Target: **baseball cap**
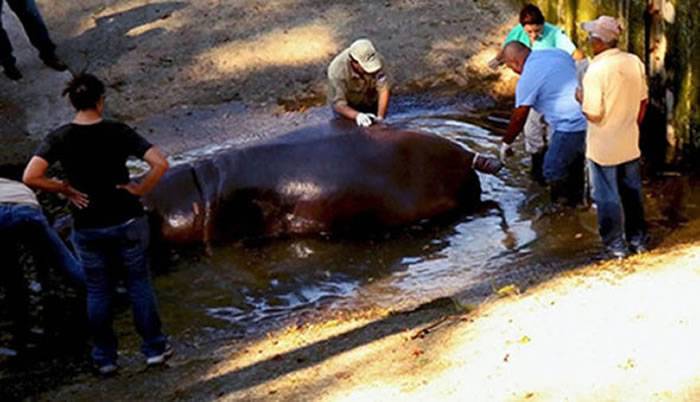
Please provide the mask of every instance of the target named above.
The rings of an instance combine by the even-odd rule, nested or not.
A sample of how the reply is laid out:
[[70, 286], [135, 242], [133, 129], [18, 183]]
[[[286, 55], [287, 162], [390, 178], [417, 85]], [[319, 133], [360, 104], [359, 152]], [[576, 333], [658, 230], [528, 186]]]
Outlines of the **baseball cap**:
[[367, 39], [359, 39], [351, 44], [349, 53], [352, 58], [359, 63], [363, 70], [371, 74], [376, 72], [382, 68], [382, 63], [371, 41]]
[[616, 19], [610, 16], [601, 16], [597, 19], [592, 21], [585, 22], [581, 24], [582, 28], [591, 35], [596, 37], [606, 42], [618, 39], [622, 31], [622, 26]]

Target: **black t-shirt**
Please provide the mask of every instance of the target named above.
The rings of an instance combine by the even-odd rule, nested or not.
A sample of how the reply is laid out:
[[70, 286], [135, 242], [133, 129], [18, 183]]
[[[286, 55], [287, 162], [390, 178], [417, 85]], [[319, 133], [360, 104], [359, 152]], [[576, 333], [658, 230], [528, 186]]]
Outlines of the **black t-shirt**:
[[89, 205], [84, 209], [72, 208], [76, 228], [101, 228], [117, 225], [144, 214], [143, 207], [138, 198], [125, 190], [115, 188], [120, 184], [129, 183], [129, 173], [125, 163], [130, 155], [141, 159], [152, 145], [125, 124], [111, 121], [104, 121], [89, 125], [67, 124], [49, 134], [40, 145], [35, 154], [50, 163], [60, 162], [70, 185], [88, 195]]

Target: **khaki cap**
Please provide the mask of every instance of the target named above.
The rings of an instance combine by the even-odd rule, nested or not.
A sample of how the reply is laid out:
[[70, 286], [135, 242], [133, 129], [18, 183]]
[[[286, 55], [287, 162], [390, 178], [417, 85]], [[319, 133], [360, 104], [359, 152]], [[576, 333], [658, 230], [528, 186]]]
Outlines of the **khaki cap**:
[[382, 68], [382, 64], [380, 58], [375, 49], [371, 41], [367, 39], [359, 39], [352, 43], [349, 49], [349, 53], [352, 58], [359, 63], [364, 71], [370, 74], [377, 72]]
[[618, 21], [614, 17], [608, 16], [601, 16], [597, 19], [592, 21], [585, 22], [581, 24], [582, 28], [592, 36], [596, 37], [606, 42], [610, 42], [618, 39], [622, 31], [622, 27]]

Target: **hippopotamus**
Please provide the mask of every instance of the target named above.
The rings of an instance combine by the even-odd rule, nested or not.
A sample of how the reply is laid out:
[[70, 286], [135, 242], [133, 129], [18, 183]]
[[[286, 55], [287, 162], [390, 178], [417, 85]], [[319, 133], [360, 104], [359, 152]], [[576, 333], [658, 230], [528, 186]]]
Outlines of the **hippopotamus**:
[[439, 216], [457, 210], [473, 207], [480, 202], [480, 183], [473, 166], [492, 173], [500, 167], [498, 160], [477, 156], [460, 144], [433, 134], [384, 124], [363, 128], [343, 120], [333, 120], [320, 125], [301, 129], [267, 142], [243, 148], [232, 148], [196, 161], [173, 167], [143, 201], [153, 218], [154, 230], [159, 231], [166, 242], [177, 244], [209, 242], [234, 238], [361, 231], [391, 228]]

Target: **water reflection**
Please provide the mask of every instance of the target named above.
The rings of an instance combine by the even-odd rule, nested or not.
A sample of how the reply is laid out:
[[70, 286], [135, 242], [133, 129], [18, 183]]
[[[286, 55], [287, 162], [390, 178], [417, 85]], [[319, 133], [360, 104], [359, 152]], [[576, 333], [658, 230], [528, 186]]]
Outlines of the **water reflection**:
[[[516, 159], [498, 176], [480, 175], [485, 205], [481, 211], [451, 222], [433, 223], [424, 222], [402, 230], [366, 239], [341, 239], [327, 238], [279, 239], [259, 243], [241, 242], [214, 248], [211, 255], [194, 264], [186, 260], [181, 262], [169, 280], [178, 291], [178, 309], [185, 305], [193, 306], [193, 314], [207, 315], [222, 325], [244, 330], [249, 330], [301, 315], [316, 314], [319, 309], [355, 309], [371, 307], [396, 308], [410, 307], [442, 296], [452, 295], [475, 283], [481, 283], [524, 264], [533, 255], [549, 259], [555, 237], [548, 229], [553, 222], [533, 220], [536, 215], [528, 212], [544, 199], [541, 187], [531, 186], [526, 176], [524, 153], [520, 152], [521, 159]], [[500, 137], [446, 107], [431, 112], [417, 111], [395, 116], [392, 123], [431, 132], [458, 142], [473, 151], [491, 155], [497, 155]], [[566, 216], [567, 234], [579, 226], [578, 217]], [[538, 252], [538, 243], [547, 241], [546, 252]]]

